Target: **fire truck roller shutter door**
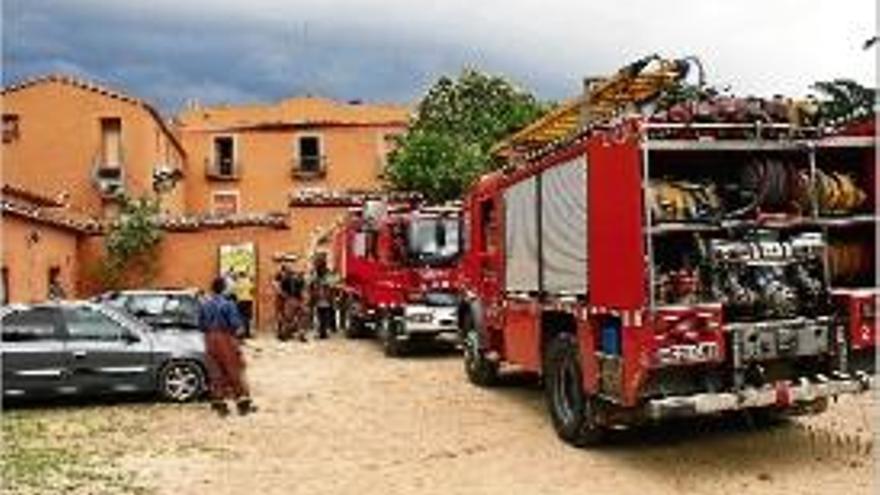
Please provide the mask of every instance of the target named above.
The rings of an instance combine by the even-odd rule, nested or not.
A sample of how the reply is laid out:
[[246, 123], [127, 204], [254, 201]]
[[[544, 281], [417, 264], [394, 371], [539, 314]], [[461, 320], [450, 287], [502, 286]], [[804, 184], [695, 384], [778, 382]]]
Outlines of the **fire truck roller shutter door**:
[[531, 177], [507, 189], [504, 194], [505, 210], [505, 242], [506, 246], [505, 281], [505, 288], [507, 292], [535, 292], [539, 290], [538, 230], [537, 213], [537, 182], [535, 177]]
[[586, 158], [582, 156], [544, 171], [541, 181], [542, 220], [541, 227], [544, 290], [552, 294], [585, 294], [587, 290], [587, 209]]

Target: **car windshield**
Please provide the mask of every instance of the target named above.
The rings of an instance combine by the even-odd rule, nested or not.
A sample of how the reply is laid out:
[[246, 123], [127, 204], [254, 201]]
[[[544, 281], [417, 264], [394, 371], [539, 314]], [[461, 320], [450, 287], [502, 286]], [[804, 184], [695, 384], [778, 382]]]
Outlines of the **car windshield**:
[[110, 305], [109, 306], [105, 304], [101, 309], [102, 312], [118, 322], [121, 322], [129, 326], [141, 329], [142, 331], [149, 330], [149, 325], [143, 320], [134, 317], [129, 313], [118, 306]]
[[449, 292], [429, 292], [425, 294], [425, 303], [430, 306], [456, 306], [459, 301], [458, 297], [455, 293]]
[[428, 264], [442, 264], [454, 261], [460, 252], [460, 220], [456, 217], [433, 216], [435, 217], [419, 217], [414, 219], [409, 223], [407, 233], [407, 244], [409, 256], [413, 261]]
[[138, 294], [129, 296], [129, 300], [126, 306], [128, 312], [156, 327], [198, 328], [198, 306], [194, 297], [181, 294]]

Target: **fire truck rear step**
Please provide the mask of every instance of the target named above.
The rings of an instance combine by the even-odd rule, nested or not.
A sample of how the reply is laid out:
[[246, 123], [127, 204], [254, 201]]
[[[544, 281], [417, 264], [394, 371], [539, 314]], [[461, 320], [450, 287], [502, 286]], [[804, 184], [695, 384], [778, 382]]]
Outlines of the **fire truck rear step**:
[[758, 388], [748, 387], [736, 392], [714, 393], [704, 393], [687, 396], [675, 396], [649, 400], [645, 406], [647, 417], [656, 420], [673, 417], [681, 417], [717, 413], [755, 408], [775, 407], [784, 408], [808, 404], [820, 399], [835, 398], [840, 395], [860, 393], [874, 386], [874, 378], [864, 373], [859, 373], [856, 378], [842, 379], [830, 379], [824, 376], [817, 377], [816, 383], [802, 376], [797, 383], [782, 382]]

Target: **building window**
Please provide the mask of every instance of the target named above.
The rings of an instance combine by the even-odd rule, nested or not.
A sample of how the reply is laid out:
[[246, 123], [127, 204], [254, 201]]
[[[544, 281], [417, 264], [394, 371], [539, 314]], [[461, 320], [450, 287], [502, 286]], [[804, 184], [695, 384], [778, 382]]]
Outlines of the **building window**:
[[5, 305], [9, 304], [10, 300], [9, 289], [9, 271], [8, 267], [4, 266], [0, 269], [0, 304]]
[[19, 124], [20, 120], [19, 115], [15, 114], [3, 114], [2, 119], [2, 139], [3, 143], [10, 143], [19, 139], [20, 132]]
[[236, 144], [233, 136], [216, 136], [213, 140], [213, 145], [212, 156], [209, 162], [209, 175], [218, 178], [235, 178], [238, 174], [236, 158]]
[[123, 162], [122, 141], [122, 123], [120, 118], [116, 117], [100, 118], [101, 138], [100, 163], [101, 168], [120, 168]]
[[90, 307], [62, 308], [63, 318], [69, 339], [77, 341], [117, 341], [122, 339], [125, 333], [124, 328], [113, 320]]
[[51, 308], [35, 308], [27, 310], [10, 312], [3, 317], [2, 324], [2, 341], [7, 342], [28, 342], [57, 339], [56, 310]]
[[317, 177], [321, 177], [325, 175], [326, 167], [326, 161], [322, 151], [322, 141], [320, 135], [303, 135], [296, 138], [296, 154], [294, 158], [294, 165], [293, 170], [295, 177], [304, 178]]
[[239, 209], [239, 193], [236, 191], [219, 191], [213, 193], [212, 200], [213, 205], [212, 210], [215, 214], [222, 215], [229, 215], [238, 213]]

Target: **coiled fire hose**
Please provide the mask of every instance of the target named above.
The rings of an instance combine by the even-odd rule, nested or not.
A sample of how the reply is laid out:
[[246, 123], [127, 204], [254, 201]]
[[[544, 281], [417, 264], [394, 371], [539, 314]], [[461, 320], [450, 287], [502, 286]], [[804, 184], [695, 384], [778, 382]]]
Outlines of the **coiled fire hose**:
[[848, 213], [858, 209], [867, 200], [867, 194], [857, 186], [854, 179], [848, 174], [837, 172], [825, 172], [817, 169], [816, 178], [816, 190], [820, 213], [825, 214]]
[[861, 277], [873, 273], [872, 265], [873, 255], [869, 245], [865, 243], [853, 242], [838, 242], [828, 245], [828, 252], [829, 268], [832, 280], [834, 283], [849, 282]]
[[651, 182], [649, 196], [651, 212], [654, 220], [660, 222], [711, 220], [721, 212], [721, 203], [714, 184], [702, 184], [683, 181], [668, 181], [662, 180]]

